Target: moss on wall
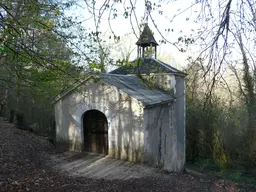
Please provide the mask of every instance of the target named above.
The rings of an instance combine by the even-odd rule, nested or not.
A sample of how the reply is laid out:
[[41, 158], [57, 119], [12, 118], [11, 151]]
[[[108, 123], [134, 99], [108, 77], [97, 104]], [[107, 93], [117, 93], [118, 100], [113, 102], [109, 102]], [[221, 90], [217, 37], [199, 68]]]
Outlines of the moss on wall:
[[114, 148], [115, 149], [110, 149], [109, 152], [109, 156], [114, 158], [126, 160], [133, 162], [143, 162], [144, 158], [144, 153], [142, 149], [138, 150], [129, 150], [127, 151]]

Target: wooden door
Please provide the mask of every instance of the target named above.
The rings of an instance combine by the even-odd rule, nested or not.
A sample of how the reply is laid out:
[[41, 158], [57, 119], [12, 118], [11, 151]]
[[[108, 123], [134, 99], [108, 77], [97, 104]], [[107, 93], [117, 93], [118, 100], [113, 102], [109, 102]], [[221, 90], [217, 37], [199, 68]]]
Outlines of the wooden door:
[[93, 110], [89, 110], [91, 111], [86, 112], [84, 116], [84, 134], [85, 132], [84, 138], [85, 150], [90, 152], [104, 154], [108, 154], [108, 129], [107, 120], [104, 114], [99, 111]]

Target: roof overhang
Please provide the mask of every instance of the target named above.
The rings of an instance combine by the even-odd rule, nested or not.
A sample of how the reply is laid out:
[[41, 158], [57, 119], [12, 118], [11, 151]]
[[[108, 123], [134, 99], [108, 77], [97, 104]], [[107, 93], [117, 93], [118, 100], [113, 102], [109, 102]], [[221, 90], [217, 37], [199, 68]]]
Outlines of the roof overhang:
[[[71, 92], [73, 91], [81, 85], [89, 81], [92, 77], [94, 78], [98, 78], [104, 82], [110, 85], [115, 87], [120, 91], [125, 93], [134, 98], [143, 104], [144, 108], [151, 108], [157, 105], [161, 105], [172, 102], [174, 100], [173, 96], [169, 95], [169, 96], [165, 93], [161, 91], [158, 89], [154, 89], [153, 92], [146, 92], [148, 93], [159, 94], [157, 93], [158, 91], [160, 95], [159, 95], [161, 99], [155, 101], [150, 98], [151, 97], [146, 97], [146, 99], [150, 99], [146, 101], [139, 99], [138, 100], [138, 95], [139, 97], [143, 95], [138, 94], [140, 93], [133, 95], [128, 89], [128, 91], [121, 88], [120, 87], [118, 84], [114, 83], [115, 78], [114, 77], [125, 78], [123, 77], [128, 78], [128, 81], [125, 82], [129, 82], [129, 78], [132, 78], [132, 75], [125, 75], [107, 74], [100, 74], [96, 75], [91, 75], [87, 78], [81, 82], [78, 82], [69, 88], [67, 89], [62, 93], [56, 96], [53, 101], [52, 104], [54, 104], [67, 95]], [[104, 76], [109, 78], [111, 79], [113, 78], [113, 80], [109, 81], [108, 79], [104, 78]], [[135, 78], [134, 76], [135, 80], [137, 77]]]

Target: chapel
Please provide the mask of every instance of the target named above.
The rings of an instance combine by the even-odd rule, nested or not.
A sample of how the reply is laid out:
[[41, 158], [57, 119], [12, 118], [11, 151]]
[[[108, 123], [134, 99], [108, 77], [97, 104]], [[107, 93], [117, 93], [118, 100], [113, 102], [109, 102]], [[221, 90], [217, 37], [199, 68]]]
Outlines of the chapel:
[[57, 145], [72, 151], [88, 152], [108, 155], [110, 157], [136, 162], [142, 162], [153, 166], [157, 166], [169, 171], [174, 171], [178, 172], [184, 170], [185, 158], [185, 82], [185, 73], [157, 59], [157, 49], [158, 45], [147, 23], [146, 23], [140, 36], [136, 43], [137, 47], [137, 59], [108, 73], [102, 73], [89, 76], [85, 81], [76, 85], [57, 97], [54, 103], [55, 108], [56, 134]]

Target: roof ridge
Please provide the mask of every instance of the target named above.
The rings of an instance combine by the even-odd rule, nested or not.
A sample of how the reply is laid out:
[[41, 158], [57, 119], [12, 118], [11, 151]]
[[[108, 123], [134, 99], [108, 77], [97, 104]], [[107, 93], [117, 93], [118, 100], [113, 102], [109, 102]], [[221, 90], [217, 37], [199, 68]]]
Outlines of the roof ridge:
[[[127, 74], [116, 74], [112, 73], [108, 72], [110, 73], [103, 73], [98, 76], [100, 76], [104, 75], [109, 76], [133, 76], [135, 75]], [[117, 69], [118, 69], [118, 68], [117, 67]], [[113, 69], [113, 71], [114, 71], [114, 70]], [[111, 70], [111, 72], [112, 72], [112, 71]]]
[[[130, 65], [125, 65], [113, 70], [108, 73], [111, 74], [121, 74], [125, 75], [132, 74], [141, 74], [156, 73], [154, 74], [162, 73], [166, 73], [179, 75], [186, 76], [186, 73], [160, 60], [150, 57], [152, 58], [142, 58], [142, 61], [140, 65], [134, 65], [136, 66]], [[138, 59], [133, 60], [135, 61], [130, 61], [130, 63], [135, 63]]]
[[169, 68], [171, 70], [177, 70], [178, 72], [185, 73], [176, 68], [160, 60], [158, 60], [154, 58], [151, 58], [158, 62], [165, 67]]

